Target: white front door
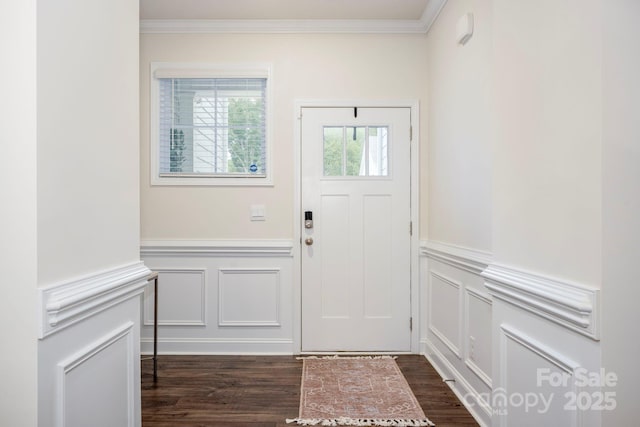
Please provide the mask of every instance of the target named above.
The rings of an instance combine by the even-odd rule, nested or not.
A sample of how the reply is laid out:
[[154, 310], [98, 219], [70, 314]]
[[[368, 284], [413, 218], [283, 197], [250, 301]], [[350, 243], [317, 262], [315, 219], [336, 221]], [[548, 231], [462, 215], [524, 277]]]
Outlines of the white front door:
[[[301, 181], [302, 201], [302, 352], [327, 351], [411, 351], [410, 316], [410, 108], [303, 108], [301, 121], [302, 143]], [[311, 228], [304, 220], [307, 211], [312, 218]]]

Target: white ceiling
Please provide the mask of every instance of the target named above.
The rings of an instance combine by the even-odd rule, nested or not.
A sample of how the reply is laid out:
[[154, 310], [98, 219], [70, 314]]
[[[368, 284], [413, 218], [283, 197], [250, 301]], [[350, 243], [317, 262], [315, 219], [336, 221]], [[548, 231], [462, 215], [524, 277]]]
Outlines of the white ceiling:
[[140, 0], [140, 20], [185, 20], [189, 19], [206, 20], [363, 20], [420, 20], [430, 0]]

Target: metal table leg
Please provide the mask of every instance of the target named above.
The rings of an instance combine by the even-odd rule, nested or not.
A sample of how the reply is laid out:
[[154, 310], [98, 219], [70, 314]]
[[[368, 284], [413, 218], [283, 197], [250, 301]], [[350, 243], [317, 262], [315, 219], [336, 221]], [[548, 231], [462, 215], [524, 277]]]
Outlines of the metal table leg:
[[154, 280], [154, 313], [153, 336], [153, 381], [156, 382], [157, 380], [157, 349], [158, 317], [158, 272], [152, 272], [148, 279], [149, 281]]

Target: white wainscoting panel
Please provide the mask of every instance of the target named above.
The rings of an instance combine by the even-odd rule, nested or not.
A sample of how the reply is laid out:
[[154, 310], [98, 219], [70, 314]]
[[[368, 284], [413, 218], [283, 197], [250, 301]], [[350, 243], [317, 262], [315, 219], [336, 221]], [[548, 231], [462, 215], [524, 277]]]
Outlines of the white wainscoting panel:
[[[168, 269], [155, 269], [158, 274], [158, 324], [165, 326], [206, 326], [207, 310], [206, 301], [207, 297], [206, 278], [206, 269], [192, 269], [188, 268]], [[144, 317], [144, 326], [153, 325], [153, 314], [154, 289], [150, 283], [145, 292]]]
[[499, 386], [494, 389], [492, 397], [493, 411], [500, 427], [506, 427], [526, 423], [530, 425], [554, 425], [566, 427], [573, 427], [581, 425], [580, 419], [581, 411], [567, 409], [566, 405], [570, 403], [570, 396], [578, 394], [575, 378], [575, 372], [580, 366], [574, 361], [541, 343], [535, 339], [508, 325], [501, 325], [500, 330], [500, 349], [499, 360], [501, 373]]
[[488, 387], [492, 387], [491, 373], [492, 365], [492, 346], [486, 343], [492, 344], [492, 301], [486, 296], [472, 288], [467, 288], [465, 296], [466, 328], [468, 332], [467, 337], [465, 363], [469, 369], [475, 373]]
[[439, 242], [421, 242], [420, 252], [421, 272], [421, 293], [425, 296], [421, 304], [421, 311], [426, 321], [421, 327], [421, 350], [462, 402], [474, 416], [481, 426], [491, 426], [491, 410], [490, 401], [492, 378], [492, 301], [484, 285], [484, 281], [480, 274], [489, 264], [491, 255], [485, 252]]
[[[571, 427], [599, 427], [601, 415], [597, 403], [612, 404], [616, 401], [600, 402], [603, 395], [596, 389], [584, 387], [575, 380], [583, 375], [602, 375], [599, 336], [599, 290], [589, 286], [551, 278], [493, 262], [489, 253], [439, 242], [423, 242], [421, 246], [421, 287], [427, 301], [421, 301], [422, 310], [428, 312], [427, 321], [421, 332], [422, 351], [458, 397], [481, 425], [494, 427], [540, 425]], [[461, 304], [454, 295], [457, 289], [464, 298]], [[455, 342], [455, 330], [460, 330], [460, 341]], [[603, 391], [616, 392], [611, 387]], [[597, 407], [580, 408], [593, 404]]]
[[429, 328], [434, 335], [442, 341], [458, 358], [462, 358], [461, 353], [461, 333], [460, 329], [461, 325], [461, 306], [460, 301], [461, 295], [461, 284], [447, 277], [441, 273], [431, 270], [430, 276], [429, 311]]
[[266, 327], [281, 326], [279, 305], [280, 301], [280, 269], [230, 269], [219, 269], [219, 288], [218, 309], [219, 315], [218, 326], [245, 326]]
[[[83, 427], [87, 426], [104, 427], [121, 426], [134, 427], [136, 423], [134, 376], [136, 372], [133, 356], [138, 353], [133, 349], [139, 345], [132, 334], [133, 322], [128, 322], [121, 327], [116, 329], [58, 364], [58, 427]], [[87, 399], [88, 393], [103, 397], [96, 399]]]
[[45, 326], [38, 344], [38, 427], [109, 427], [116, 426], [139, 427], [141, 422], [140, 399], [140, 337], [142, 296], [149, 270], [140, 263], [134, 263], [99, 272], [80, 279], [74, 278], [41, 289], [41, 324]]
[[[154, 271], [159, 271], [159, 305], [158, 351], [162, 354], [290, 354], [294, 353], [293, 324], [293, 243], [285, 240], [228, 241], [204, 241], [167, 240], [161, 241], [142, 241], [141, 255], [146, 265]], [[149, 353], [152, 349], [153, 337], [151, 308], [153, 295], [151, 283], [145, 296], [147, 311], [141, 339], [143, 353]], [[171, 320], [167, 317], [167, 313], [173, 313]]]
[[532, 425], [554, 425], [572, 427], [600, 427], [601, 413], [607, 405], [615, 405], [615, 395], [611, 401], [605, 401], [603, 392], [615, 392], [615, 388], [592, 386], [583, 382], [587, 376], [602, 377], [600, 343], [574, 330], [502, 299], [494, 299], [493, 304], [494, 353], [493, 358], [493, 388], [492, 403], [495, 426]]

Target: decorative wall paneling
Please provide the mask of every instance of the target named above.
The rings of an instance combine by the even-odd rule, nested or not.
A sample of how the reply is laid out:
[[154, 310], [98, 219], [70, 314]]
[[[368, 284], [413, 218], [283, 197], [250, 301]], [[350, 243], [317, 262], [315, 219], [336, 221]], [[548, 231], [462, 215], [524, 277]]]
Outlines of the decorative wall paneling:
[[[158, 318], [158, 325], [169, 326], [206, 326], [206, 273], [204, 269], [195, 269], [185, 268], [167, 269], [157, 268], [156, 271], [162, 279], [163, 283], [162, 291], [157, 292], [162, 299], [158, 305], [163, 307], [162, 317]], [[144, 305], [144, 326], [153, 326], [154, 321], [153, 317], [154, 313], [153, 303], [154, 299], [154, 287], [149, 285], [145, 288]]]
[[522, 424], [525, 420], [533, 425], [559, 425], [571, 427], [599, 426], [602, 411], [615, 405], [615, 387], [592, 387], [584, 381], [587, 377], [601, 379], [609, 373], [601, 370], [601, 361], [598, 342], [544, 317], [499, 299], [494, 299], [493, 310], [493, 327], [495, 340], [493, 351], [493, 392], [491, 399], [494, 426], [503, 427]]
[[494, 339], [493, 362], [494, 367], [492, 405], [494, 426], [520, 425], [525, 420], [533, 425], [560, 425], [570, 427], [599, 426], [603, 411], [615, 404], [615, 387], [591, 387], [584, 382], [587, 376], [600, 380], [610, 373], [601, 369], [600, 344], [597, 339], [599, 335], [599, 290], [589, 287], [499, 265], [491, 265], [483, 274], [486, 278], [486, 285], [493, 300], [492, 325]]
[[496, 264], [492, 264], [482, 274], [486, 281], [486, 286], [494, 297], [534, 313], [575, 331], [594, 339], [599, 339], [598, 316], [599, 290], [581, 285], [546, 277]]
[[[493, 425], [507, 427], [510, 420], [528, 419], [526, 420], [538, 419], [541, 423], [568, 426], [576, 426], [579, 412], [564, 410], [560, 397], [567, 393], [576, 392], [574, 372], [579, 368], [578, 364], [508, 325], [501, 325], [499, 333], [499, 352], [498, 359], [500, 367], [501, 386], [494, 390], [492, 398], [493, 411], [498, 421]], [[561, 385], [545, 387], [542, 372], [552, 378], [562, 378]], [[533, 372], [526, 368], [536, 366], [536, 375], [529, 375]]]
[[[492, 312], [492, 300], [485, 295], [470, 288], [467, 288], [465, 294], [464, 310], [467, 314], [467, 332], [469, 337], [468, 346], [468, 356], [465, 360], [466, 366], [472, 371], [490, 388], [492, 387], [491, 373], [492, 357], [491, 347], [483, 344], [492, 341], [492, 332], [491, 328]], [[468, 320], [473, 318], [475, 321]]]
[[[150, 268], [159, 273], [158, 316], [159, 320], [158, 347], [160, 354], [290, 354], [294, 352], [293, 327], [293, 262], [291, 241], [275, 240], [252, 241], [143, 241], [141, 249], [141, 256]], [[145, 292], [144, 313], [145, 325], [142, 332], [142, 350], [147, 354], [152, 348], [153, 290], [150, 285]]]
[[100, 427], [120, 426], [135, 427], [140, 426], [140, 315], [141, 299], [150, 271], [140, 261], [84, 277], [55, 284], [39, 289], [41, 331], [39, 345], [39, 359], [38, 363], [39, 423], [40, 427], [80, 427], [88, 425]]
[[481, 425], [503, 426], [520, 425], [525, 421], [536, 425], [597, 426], [601, 413], [596, 406], [615, 405], [614, 387], [584, 387], [585, 374], [598, 377], [609, 373], [600, 371], [599, 334], [599, 289], [491, 262], [490, 254], [436, 242], [423, 242], [421, 246], [421, 284], [425, 298], [421, 305], [426, 314], [421, 334], [422, 351], [432, 363]]
[[149, 271], [141, 262], [119, 267], [75, 280], [56, 284], [39, 289], [40, 296], [39, 301], [41, 316], [40, 338], [45, 337], [62, 329], [132, 297], [143, 291]]
[[[131, 333], [135, 324], [129, 321], [58, 364], [58, 426], [115, 425], [131, 427], [137, 426], [135, 403], [136, 391], [134, 387], [137, 383], [135, 378], [138, 349], [137, 334]], [[76, 405], [81, 401], [86, 402], [87, 390], [100, 389], [100, 394], [110, 396], [110, 399], [101, 399], [92, 401], [91, 410], [84, 405]]]
[[426, 320], [421, 329], [421, 350], [440, 373], [459, 398], [482, 425], [491, 425], [491, 415], [490, 398], [492, 382], [492, 358], [491, 308], [492, 300], [484, 286], [484, 281], [480, 274], [490, 263], [491, 255], [487, 253], [437, 242], [421, 242], [421, 280], [422, 294], [426, 296], [421, 307]]
[[458, 358], [462, 358], [461, 350], [462, 328], [461, 316], [462, 306], [460, 302], [462, 294], [462, 284], [432, 269], [431, 268], [429, 280], [429, 291], [428, 295], [429, 307], [428, 316], [429, 332], [434, 335]]
[[219, 269], [218, 282], [218, 327], [232, 326], [257, 327], [281, 327], [280, 316], [281, 285], [280, 268], [261, 269], [249, 268], [240, 268], [230, 269]]

